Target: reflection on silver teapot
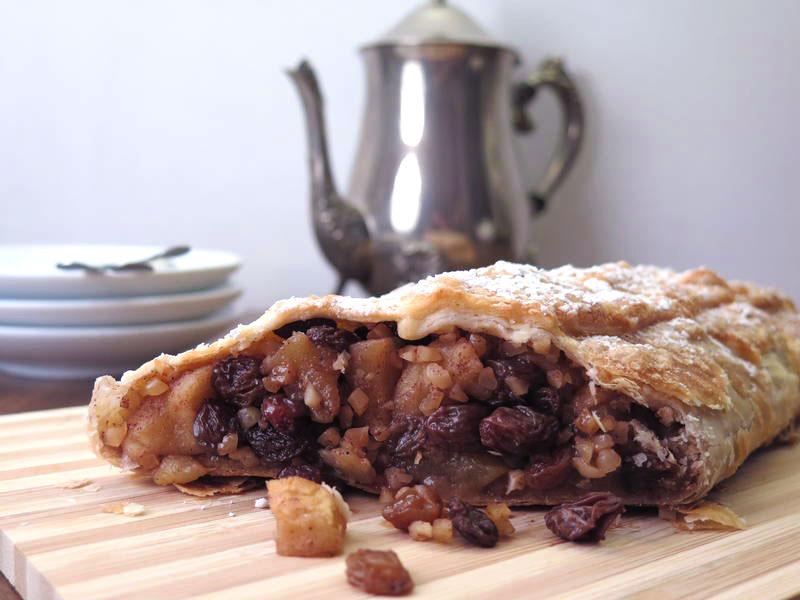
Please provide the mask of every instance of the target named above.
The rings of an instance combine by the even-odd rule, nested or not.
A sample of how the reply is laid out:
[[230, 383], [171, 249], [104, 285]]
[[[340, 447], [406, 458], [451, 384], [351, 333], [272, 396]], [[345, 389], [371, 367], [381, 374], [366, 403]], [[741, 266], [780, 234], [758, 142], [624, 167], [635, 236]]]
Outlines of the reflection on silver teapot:
[[[340, 273], [340, 291], [348, 279], [355, 279], [373, 294], [384, 293], [404, 283], [445, 270], [486, 265], [502, 258], [532, 263], [531, 222], [566, 175], [579, 150], [584, 118], [576, 89], [558, 60], [548, 59], [527, 80], [512, 84], [512, 72], [519, 59], [514, 51], [494, 41], [463, 12], [438, 0], [415, 10], [384, 37], [361, 48], [367, 71], [367, 95], [358, 153], [355, 159], [347, 201], [337, 193], [327, 148], [322, 97], [314, 72], [306, 60], [289, 73], [300, 93], [305, 113], [309, 144], [313, 218], [316, 236], [326, 257]], [[553, 89], [564, 111], [562, 137], [537, 192], [525, 193], [514, 153], [513, 134], [533, 130], [525, 109], [541, 87]]]

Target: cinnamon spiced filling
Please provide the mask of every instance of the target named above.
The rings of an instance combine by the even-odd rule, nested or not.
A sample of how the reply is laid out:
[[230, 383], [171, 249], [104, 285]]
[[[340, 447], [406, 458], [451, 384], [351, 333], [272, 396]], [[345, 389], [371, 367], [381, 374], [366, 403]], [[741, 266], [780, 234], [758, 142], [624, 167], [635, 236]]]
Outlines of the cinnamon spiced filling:
[[298, 474], [312, 479], [335, 478], [369, 489], [395, 490], [422, 482], [436, 489], [442, 497], [481, 498], [513, 498], [533, 489], [555, 499], [576, 490], [657, 495], [683, 488], [694, 476], [692, 465], [697, 452], [686, 435], [679, 416], [667, 405], [654, 412], [624, 395], [596, 385], [546, 337], [524, 346], [490, 336], [457, 330], [414, 341], [400, 339], [393, 322], [367, 326], [316, 319], [288, 324], [243, 354], [215, 363], [211, 379], [216, 397], [206, 400], [195, 417], [193, 435], [206, 455], [255, 460], [281, 474]]

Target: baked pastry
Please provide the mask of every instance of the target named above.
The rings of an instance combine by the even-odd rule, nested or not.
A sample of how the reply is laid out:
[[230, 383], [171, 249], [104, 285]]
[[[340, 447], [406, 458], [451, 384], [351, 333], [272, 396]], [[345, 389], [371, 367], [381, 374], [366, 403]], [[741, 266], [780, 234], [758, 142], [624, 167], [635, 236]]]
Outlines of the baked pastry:
[[316, 297], [279, 301], [254, 323], [239, 326], [222, 339], [175, 356], [162, 355], [115, 380], [107, 376], [97, 379], [89, 409], [89, 434], [96, 454], [121, 467], [149, 471], [158, 484], [184, 483], [206, 476], [278, 476], [333, 477], [373, 493], [424, 481], [444, 497], [455, 496], [472, 503], [551, 504], [575, 500], [593, 491], [610, 491], [631, 505], [676, 505], [696, 501], [738, 468], [751, 452], [775, 439], [800, 413], [800, 319], [791, 301], [776, 291], [746, 283], [729, 283], [705, 268], [679, 273], [654, 267], [613, 263], [586, 269], [564, 267], [550, 271], [502, 262], [488, 268], [437, 275], [378, 298]]

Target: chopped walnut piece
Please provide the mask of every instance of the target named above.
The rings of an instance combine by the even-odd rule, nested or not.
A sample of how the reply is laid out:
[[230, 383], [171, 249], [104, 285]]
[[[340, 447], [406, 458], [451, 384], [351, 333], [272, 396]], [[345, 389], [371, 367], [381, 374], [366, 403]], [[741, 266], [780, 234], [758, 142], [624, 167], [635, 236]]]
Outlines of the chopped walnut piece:
[[162, 394], [169, 390], [169, 386], [165, 382], [158, 378], [154, 377], [147, 381], [143, 387], [142, 391], [145, 395], [150, 396], [157, 396]]
[[444, 398], [444, 393], [438, 389], [434, 389], [419, 403], [419, 410], [424, 416], [429, 416], [439, 408]]
[[414, 363], [426, 363], [439, 361], [442, 359], [442, 355], [437, 349], [430, 346], [412, 345], [400, 349], [398, 353], [403, 360]]
[[222, 440], [217, 446], [217, 451], [220, 456], [228, 455], [232, 452], [235, 451], [238, 445], [238, 434], [234, 433], [229, 433], [224, 436]]
[[341, 441], [341, 435], [337, 428], [333, 427], [329, 427], [319, 436], [317, 440], [319, 444], [327, 448], [332, 448], [338, 446]]
[[508, 482], [505, 492], [507, 496], [515, 491], [524, 489], [526, 485], [525, 478], [525, 472], [520, 469], [515, 469], [508, 472]]
[[359, 455], [357, 451], [350, 448], [340, 447], [332, 449], [323, 449], [319, 451], [320, 458], [327, 464], [336, 470], [337, 474], [344, 480], [359, 483], [365, 485], [369, 485], [373, 483], [377, 477], [376, 472], [373, 466], [367, 458]]
[[416, 541], [425, 541], [430, 540], [433, 536], [432, 526], [431, 523], [424, 521], [414, 521], [409, 526], [408, 531], [411, 538]]
[[440, 518], [434, 520], [432, 524], [432, 536], [434, 541], [441, 543], [449, 543], [453, 537], [453, 528], [452, 521], [447, 518]]
[[509, 537], [514, 534], [515, 529], [510, 520], [511, 512], [509, 506], [505, 503], [489, 503], [486, 507], [486, 513], [495, 525], [497, 528], [500, 537]]
[[336, 360], [332, 363], [332, 368], [342, 373], [345, 373], [347, 367], [350, 359], [350, 355], [347, 351], [343, 351], [338, 354]]
[[361, 416], [365, 413], [369, 405], [369, 398], [365, 392], [360, 388], [356, 388], [347, 399], [348, 404], [351, 406], [356, 415]]
[[312, 557], [333, 556], [341, 553], [349, 510], [340, 495], [337, 499], [333, 489], [300, 477], [289, 477], [284, 479], [270, 480], [267, 484], [269, 495], [269, 502], [277, 524], [276, 547], [278, 555]]

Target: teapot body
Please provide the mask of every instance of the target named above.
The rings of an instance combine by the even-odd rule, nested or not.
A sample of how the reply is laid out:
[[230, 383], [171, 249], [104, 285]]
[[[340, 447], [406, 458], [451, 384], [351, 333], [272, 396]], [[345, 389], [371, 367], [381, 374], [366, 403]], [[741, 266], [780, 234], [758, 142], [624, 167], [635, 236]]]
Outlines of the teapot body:
[[367, 71], [366, 99], [358, 151], [354, 161], [347, 199], [364, 214], [371, 241], [371, 277], [364, 285], [373, 293], [387, 292], [401, 283], [445, 270], [469, 268], [504, 259], [529, 262], [533, 260], [531, 238], [532, 208], [525, 191], [514, 150], [512, 120], [512, 74], [517, 56], [506, 48], [448, 44], [432, 44], [419, 46], [377, 45], [362, 49]]

